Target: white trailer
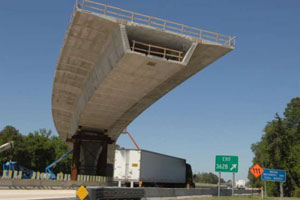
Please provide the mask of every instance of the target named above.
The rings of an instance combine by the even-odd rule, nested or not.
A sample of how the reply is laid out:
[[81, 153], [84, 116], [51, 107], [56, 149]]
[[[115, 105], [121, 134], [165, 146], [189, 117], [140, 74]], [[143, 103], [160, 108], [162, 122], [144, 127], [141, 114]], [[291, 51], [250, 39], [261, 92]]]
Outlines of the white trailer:
[[238, 180], [236, 183], [237, 190], [238, 189], [245, 189], [246, 187], [246, 181], [244, 180]]
[[119, 187], [121, 182], [130, 183], [133, 187], [133, 183], [137, 183], [141, 182], [145, 183], [162, 184], [160, 183], [169, 184], [179, 184], [186, 185], [186, 160], [184, 159], [144, 150], [125, 150], [115, 150], [114, 177], [113, 175], [114, 180], [119, 182]]

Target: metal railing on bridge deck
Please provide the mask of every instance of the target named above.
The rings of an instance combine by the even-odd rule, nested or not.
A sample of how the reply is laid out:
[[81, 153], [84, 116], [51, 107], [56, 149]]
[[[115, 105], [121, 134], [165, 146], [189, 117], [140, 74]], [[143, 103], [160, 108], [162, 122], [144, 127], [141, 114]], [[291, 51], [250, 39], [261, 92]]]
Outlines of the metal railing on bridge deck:
[[131, 42], [131, 50], [134, 51], [142, 53], [144, 53], [147, 55], [152, 55], [160, 57], [167, 59], [173, 60], [181, 62], [183, 57], [183, 52], [181, 51], [176, 50], [162, 47], [150, 44], [145, 44], [147, 43], [140, 42], [133, 40]]
[[108, 16], [114, 17], [123, 20], [140, 24], [146, 25], [163, 30], [172, 32], [179, 33], [195, 38], [200, 42], [203, 40], [207, 41], [214, 42], [221, 45], [233, 48], [235, 47], [235, 37], [214, 32], [194, 27], [175, 22], [158, 18], [143, 14], [135, 12], [130, 11], [116, 7], [108, 5], [92, 0], [76, 0], [76, 8], [81, 8], [81, 9], [94, 12]]

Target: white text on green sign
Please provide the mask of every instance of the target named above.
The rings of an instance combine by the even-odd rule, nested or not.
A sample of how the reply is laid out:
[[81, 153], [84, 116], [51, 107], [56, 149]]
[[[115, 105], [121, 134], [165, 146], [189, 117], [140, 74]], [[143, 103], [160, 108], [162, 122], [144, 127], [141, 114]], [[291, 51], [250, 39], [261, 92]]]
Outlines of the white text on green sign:
[[232, 156], [222, 155], [218, 155], [216, 156], [215, 167], [215, 171], [218, 172], [226, 172], [237, 173], [238, 171], [238, 156]]

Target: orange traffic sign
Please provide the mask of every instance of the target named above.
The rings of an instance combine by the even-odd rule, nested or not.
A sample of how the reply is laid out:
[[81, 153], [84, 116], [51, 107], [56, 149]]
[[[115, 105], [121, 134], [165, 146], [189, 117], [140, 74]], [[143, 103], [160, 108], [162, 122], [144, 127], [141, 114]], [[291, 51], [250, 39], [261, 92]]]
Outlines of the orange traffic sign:
[[250, 171], [257, 179], [262, 174], [264, 170], [263, 169], [259, 164], [255, 164], [250, 170]]

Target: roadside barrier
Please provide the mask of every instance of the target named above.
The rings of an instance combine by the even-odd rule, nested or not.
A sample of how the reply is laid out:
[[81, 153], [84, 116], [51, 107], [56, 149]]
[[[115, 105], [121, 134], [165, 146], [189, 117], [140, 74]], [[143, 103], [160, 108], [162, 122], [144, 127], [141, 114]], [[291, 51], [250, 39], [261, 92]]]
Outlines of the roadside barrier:
[[11, 177], [10, 178], [9, 174], [7, 170], [3, 170], [2, 180], [3, 179], [10, 179]]
[[22, 171], [16, 171], [16, 169], [13, 173], [13, 179], [22, 179]]
[[[92, 175], [78, 175], [77, 180], [77, 181], [82, 182], [97, 182], [102, 183], [111, 182], [113, 178], [109, 177]], [[1, 178], [2, 179], [22, 179], [22, 171], [13, 171], [3, 170], [3, 174]], [[30, 180], [51, 180], [50, 178], [50, 174], [48, 173], [33, 172], [31, 177]], [[71, 179], [71, 175], [69, 174], [65, 174], [61, 172], [62, 173], [57, 173], [56, 179], [52, 181], [70, 181]]]
[[33, 172], [31, 179], [36, 179], [37, 175], [37, 172]]

